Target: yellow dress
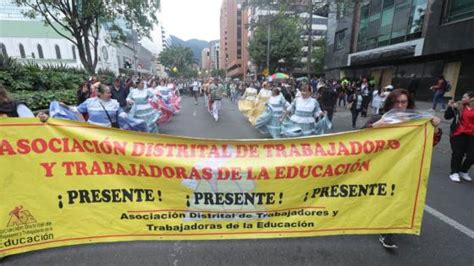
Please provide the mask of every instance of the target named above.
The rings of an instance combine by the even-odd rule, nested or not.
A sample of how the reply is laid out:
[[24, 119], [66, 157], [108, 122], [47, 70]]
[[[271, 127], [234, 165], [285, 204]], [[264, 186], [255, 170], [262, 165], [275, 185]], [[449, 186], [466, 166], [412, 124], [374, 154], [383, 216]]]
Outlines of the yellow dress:
[[244, 116], [248, 117], [249, 114], [251, 110], [253, 110], [255, 103], [257, 95], [257, 90], [254, 88], [248, 87], [245, 91], [244, 95], [242, 97], [243, 99], [238, 101], [238, 106], [239, 110]]
[[257, 118], [261, 115], [262, 115], [266, 108], [266, 104], [272, 95], [272, 91], [270, 89], [266, 89], [262, 88], [259, 93], [257, 97], [257, 99], [253, 109], [252, 110], [249, 114], [249, 120], [252, 125], [255, 125]]

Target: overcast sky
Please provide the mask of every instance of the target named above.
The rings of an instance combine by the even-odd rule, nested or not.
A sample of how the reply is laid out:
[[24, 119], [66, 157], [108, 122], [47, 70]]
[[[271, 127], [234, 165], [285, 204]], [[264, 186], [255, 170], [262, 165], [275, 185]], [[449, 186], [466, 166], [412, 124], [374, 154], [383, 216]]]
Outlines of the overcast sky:
[[162, 22], [166, 32], [170, 35], [174, 35], [184, 40], [194, 39], [199, 39], [209, 41], [219, 39], [219, 27], [220, 9], [222, 0], [161, 0], [161, 22]]

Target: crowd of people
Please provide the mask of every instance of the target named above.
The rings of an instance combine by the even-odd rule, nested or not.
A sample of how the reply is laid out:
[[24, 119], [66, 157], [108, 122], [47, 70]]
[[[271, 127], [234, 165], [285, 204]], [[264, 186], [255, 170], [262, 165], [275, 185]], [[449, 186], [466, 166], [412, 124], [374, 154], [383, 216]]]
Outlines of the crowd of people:
[[[366, 78], [354, 80], [345, 79], [339, 80], [283, 80], [242, 82], [238, 80], [224, 81], [218, 78], [211, 78], [203, 80], [175, 80], [144, 77], [138, 80], [117, 78], [110, 84], [98, 80], [93, 77], [81, 85], [77, 92], [77, 103], [74, 107], [60, 103], [50, 110], [50, 116], [81, 120], [100, 126], [137, 130], [153, 133], [159, 132], [159, 126], [170, 121], [181, 108], [181, 94], [188, 94], [194, 96], [194, 104], [198, 104], [198, 98], [204, 95], [207, 111], [218, 122], [223, 98], [228, 97], [232, 103], [237, 104], [239, 110], [258, 131], [276, 139], [281, 138], [324, 134], [332, 126], [333, 114], [338, 108], [349, 109], [352, 116], [351, 124], [353, 129], [358, 129], [357, 120], [359, 115], [363, 117], [372, 116], [359, 128], [382, 127], [387, 124], [382, 115], [387, 114], [394, 110], [403, 111], [416, 109], [413, 90], [395, 89], [392, 85], [377, 87], [374, 82]], [[449, 137], [452, 150], [450, 180], [454, 182], [473, 181], [468, 172], [474, 162], [474, 91], [467, 91], [460, 101], [449, 100], [446, 107], [442, 106], [445, 120], [452, 120]], [[33, 117], [33, 113], [24, 103], [13, 100], [4, 87], [0, 83], [0, 117]], [[441, 95], [450, 90], [450, 84], [441, 75], [436, 84], [429, 89], [434, 90], [433, 111], [439, 102], [444, 105]], [[433, 115], [429, 115], [432, 124], [435, 128], [433, 145], [439, 142], [443, 133], [439, 127], [441, 119]], [[385, 248], [397, 248], [391, 235], [381, 235], [379, 240]], [[37, 115], [43, 123], [48, 119], [48, 115], [41, 112]]]
[[[99, 126], [110, 127], [154, 133], [159, 133], [159, 126], [170, 121], [174, 115], [180, 111], [181, 100], [180, 93], [172, 80], [143, 77], [135, 80], [131, 78], [125, 79], [117, 78], [111, 83], [97, 80], [95, 76], [82, 83], [77, 90], [77, 100], [75, 105], [69, 106], [61, 102], [53, 101], [50, 105], [49, 116], [44, 112], [39, 112], [38, 117], [45, 122], [49, 117], [83, 121]], [[0, 115], [11, 117], [33, 117], [33, 113], [24, 103], [13, 100], [4, 87], [0, 85]]]
[[241, 113], [248, 118], [249, 122], [264, 134], [269, 134], [274, 138], [312, 135], [324, 133], [330, 128], [334, 113], [337, 108], [346, 108], [350, 110], [352, 115], [352, 127], [356, 129], [358, 116], [367, 117], [368, 113], [372, 115], [380, 114], [386, 98], [393, 89], [391, 85], [375, 89], [374, 83], [365, 78], [352, 81], [345, 79], [339, 81], [333, 80], [314, 79], [309, 81], [303, 79], [298, 81], [292, 79], [286, 80], [242, 82], [238, 81], [230, 81], [226, 86], [231, 102], [236, 102]]

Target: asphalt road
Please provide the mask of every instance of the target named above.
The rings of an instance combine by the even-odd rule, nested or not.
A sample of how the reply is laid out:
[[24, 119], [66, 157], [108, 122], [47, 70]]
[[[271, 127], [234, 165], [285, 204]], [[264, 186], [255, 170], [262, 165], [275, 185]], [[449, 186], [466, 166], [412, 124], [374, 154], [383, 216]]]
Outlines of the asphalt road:
[[[428, 210], [424, 214], [421, 237], [400, 235], [396, 240], [400, 248], [393, 252], [383, 249], [377, 240], [377, 235], [363, 235], [253, 240], [180, 241], [144, 241], [80, 245], [36, 251], [7, 257], [0, 261], [3, 265], [474, 265], [474, 192], [474, 184], [465, 182], [459, 184], [448, 181], [450, 152], [448, 134], [449, 122], [445, 121], [441, 125], [445, 132], [441, 143], [434, 150], [427, 197]], [[162, 133], [167, 134], [208, 138], [235, 139], [255, 139], [264, 137], [255, 130], [238, 111], [235, 105], [225, 99], [220, 121], [215, 122], [205, 109], [203, 97], [198, 105], [194, 105], [192, 99], [185, 96], [183, 100], [183, 110], [168, 124], [161, 128]], [[335, 132], [350, 130], [350, 113], [342, 109], [335, 113], [334, 120]], [[418, 103], [419, 108], [429, 109], [429, 104]], [[472, 168], [470, 176], [474, 176]], [[363, 119], [358, 124], [363, 124]]]

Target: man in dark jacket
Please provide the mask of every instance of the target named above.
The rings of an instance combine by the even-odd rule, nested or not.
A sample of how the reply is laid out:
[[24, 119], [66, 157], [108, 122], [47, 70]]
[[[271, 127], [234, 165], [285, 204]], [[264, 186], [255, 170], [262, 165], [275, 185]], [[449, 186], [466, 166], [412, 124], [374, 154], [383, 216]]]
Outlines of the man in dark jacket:
[[129, 93], [129, 88], [128, 90], [118, 77], [116, 80], [115, 78], [111, 91], [112, 95], [112, 99], [114, 99], [118, 101], [120, 105], [120, 107], [125, 108], [126, 106], [126, 99]]
[[332, 121], [335, 106], [337, 101], [337, 97], [338, 95], [335, 87], [331, 88], [326, 85], [325, 85], [321, 87], [320, 88], [318, 92], [319, 94], [319, 98], [318, 100], [321, 105], [322, 109], [327, 112], [328, 120]]

